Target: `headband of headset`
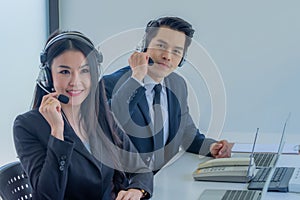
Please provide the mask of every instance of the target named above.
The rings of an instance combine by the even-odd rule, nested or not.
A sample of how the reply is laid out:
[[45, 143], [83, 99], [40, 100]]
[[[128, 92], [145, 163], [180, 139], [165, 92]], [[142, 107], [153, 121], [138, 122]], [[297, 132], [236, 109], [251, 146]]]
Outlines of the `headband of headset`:
[[88, 46], [95, 54], [98, 64], [102, 63], [103, 59], [103, 57], [101, 53], [96, 50], [92, 42], [86, 37], [82, 34], [78, 32], [74, 32], [69, 31], [71, 32], [64, 32], [59, 34], [55, 36], [47, 42], [45, 46], [43, 51], [41, 53], [40, 57], [40, 61], [42, 65], [39, 75], [37, 79], [37, 83], [39, 86], [41, 88], [47, 93], [54, 91], [53, 81], [52, 78], [51, 71], [48, 65], [47, 64], [49, 58], [47, 56], [48, 51], [51, 47], [54, 44], [59, 41], [63, 40], [67, 40], [78, 41]]
[[67, 39], [72, 40], [79, 41], [85, 44], [89, 47], [94, 51], [96, 52], [97, 61], [98, 63], [102, 63], [103, 61], [103, 57], [101, 53], [102, 52], [97, 51], [94, 46], [92, 42], [86, 37], [82, 34], [78, 32], [70, 31], [68, 32], [64, 32], [57, 35], [47, 42], [43, 50], [40, 55], [40, 62], [44, 65], [46, 64], [48, 60], [47, 53], [50, 47], [57, 42], [61, 40]]

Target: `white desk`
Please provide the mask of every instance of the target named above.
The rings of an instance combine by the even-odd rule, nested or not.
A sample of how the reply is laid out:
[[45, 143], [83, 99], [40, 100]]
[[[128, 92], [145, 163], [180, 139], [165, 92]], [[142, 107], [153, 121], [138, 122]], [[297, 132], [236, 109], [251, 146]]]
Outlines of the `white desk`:
[[[196, 168], [199, 163], [204, 161], [209, 158], [201, 158], [197, 155], [189, 153], [182, 153], [175, 161], [161, 170], [155, 175], [154, 180], [154, 192], [152, 200], [180, 200], [184, 199], [191, 200], [199, 200], [200, 194], [206, 189], [247, 189], [247, 184], [237, 183], [206, 182], [200, 181], [193, 181], [192, 173]], [[268, 192], [264, 199], [269, 200], [279, 199], [282, 200], [300, 200], [300, 193], [290, 193]], [[279, 160], [278, 166], [295, 166], [300, 167], [300, 155], [282, 155]]]

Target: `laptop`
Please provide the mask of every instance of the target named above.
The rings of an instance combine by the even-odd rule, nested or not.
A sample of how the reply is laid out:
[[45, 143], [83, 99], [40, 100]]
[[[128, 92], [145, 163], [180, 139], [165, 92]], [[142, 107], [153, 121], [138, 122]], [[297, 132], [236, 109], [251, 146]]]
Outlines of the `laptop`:
[[300, 192], [300, 168], [290, 167], [276, 167], [277, 161], [280, 156], [281, 156], [283, 147], [285, 142], [285, 130], [290, 114], [285, 122], [282, 133], [281, 142], [280, 140], [279, 150], [276, 161], [271, 167], [268, 167], [260, 168], [251, 181], [248, 186], [249, 191], [250, 190], [262, 190], [265, 184], [267, 178], [271, 170], [274, 170], [274, 174], [272, 176], [268, 189], [268, 191], [281, 192]]
[[[277, 152], [258, 152], [254, 153], [254, 161], [256, 165], [257, 168], [261, 168], [270, 167], [274, 166], [275, 162], [277, 161], [279, 152], [281, 147], [282, 142], [284, 133], [284, 131], [286, 130], [283, 130], [281, 135], [281, 139], [279, 144]], [[287, 118], [284, 124], [284, 129], [290, 117], [291, 113], [289, 113]]]
[[[266, 176], [266, 180], [262, 186], [262, 191], [256, 190], [234, 190], [214, 189], [208, 189], [204, 190], [202, 194], [200, 196], [199, 200], [207, 200], [205, 199], [214, 200], [261, 200], [266, 194], [268, 190], [269, 186], [271, 182], [271, 177], [273, 177], [275, 171], [275, 167], [270, 167], [270, 171], [269, 172]], [[283, 149], [284, 143], [284, 139], [285, 133], [284, 135], [285, 129], [286, 123], [285, 123], [282, 136], [281, 138], [279, 151], [278, 154], [279, 155], [281, 154]], [[276, 166], [278, 160], [277, 158], [273, 166]], [[254, 149], [254, 147], [256, 142], [256, 138], [255, 138], [253, 146]], [[257, 129], [256, 136], [254, 137], [258, 137], [257, 136], [258, 131]], [[253, 154], [251, 153], [250, 157]]]
[[[261, 191], [247, 190], [232, 190], [214, 189], [205, 189], [201, 195], [200, 194], [199, 200], [208, 200], [206, 199], [213, 200], [260, 200], [261, 198]], [[259, 128], [257, 128], [252, 148], [252, 151], [250, 155], [250, 159], [247, 174], [247, 180], [249, 180], [253, 177], [250, 172], [250, 167], [253, 166], [253, 161], [254, 163], [253, 156], [254, 150], [259, 130]]]
[[271, 181], [271, 177], [273, 176], [274, 172], [273, 167], [272, 169], [267, 177], [265, 184], [262, 191], [252, 190], [235, 190], [215, 189], [207, 189], [202, 192], [199, 198], [199, 200], [247, 200], [259, 200], [264, 199], [265, 196], [268, 191], [269, 185]]
[[213, 189], [207, 189], [203, 191], [199, 198], [199, 200], [260, 200], [262, 196], [262, 192], [261, 191], [241, 190], [231, 190]]

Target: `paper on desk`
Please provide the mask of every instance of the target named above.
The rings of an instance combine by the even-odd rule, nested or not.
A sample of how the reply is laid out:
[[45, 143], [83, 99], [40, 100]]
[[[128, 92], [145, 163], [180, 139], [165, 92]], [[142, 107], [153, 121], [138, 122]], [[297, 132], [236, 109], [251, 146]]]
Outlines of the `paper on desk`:
[[[278, 148], [279, 144], [256, 144], [255, 147], [254, 152], [278, 152]], [[233, 145], [232, 152], [251, 152], [252, 150], [253, 144], [249, 143], [236, 143]], [[285, 144], [282, 154], [299, 154], [299, 148], [300, 146], [296, 144]]]

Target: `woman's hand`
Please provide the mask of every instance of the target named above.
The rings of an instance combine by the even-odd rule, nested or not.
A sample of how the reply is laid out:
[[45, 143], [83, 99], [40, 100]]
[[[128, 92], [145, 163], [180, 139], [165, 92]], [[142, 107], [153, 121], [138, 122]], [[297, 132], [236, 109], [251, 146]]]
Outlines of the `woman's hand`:
[[142, 198], [143, 194], [141, 191], [142, 190], [136, 189], [130, 189], [126, 191], [124, 190], [122, 190], [119, 192], [117, 197], [116, 200], [140, 200]]
[[63, 135], [64, 123], [61, 112], [61, 105], [57, 98], [58, 94], [55, 92], [44, 96], [43, 97], [41, 104], [39, 108], [39, 111], [49, 124], [51, 128], [51, 135], [61, 140], [65, 140], [64, 139]]

